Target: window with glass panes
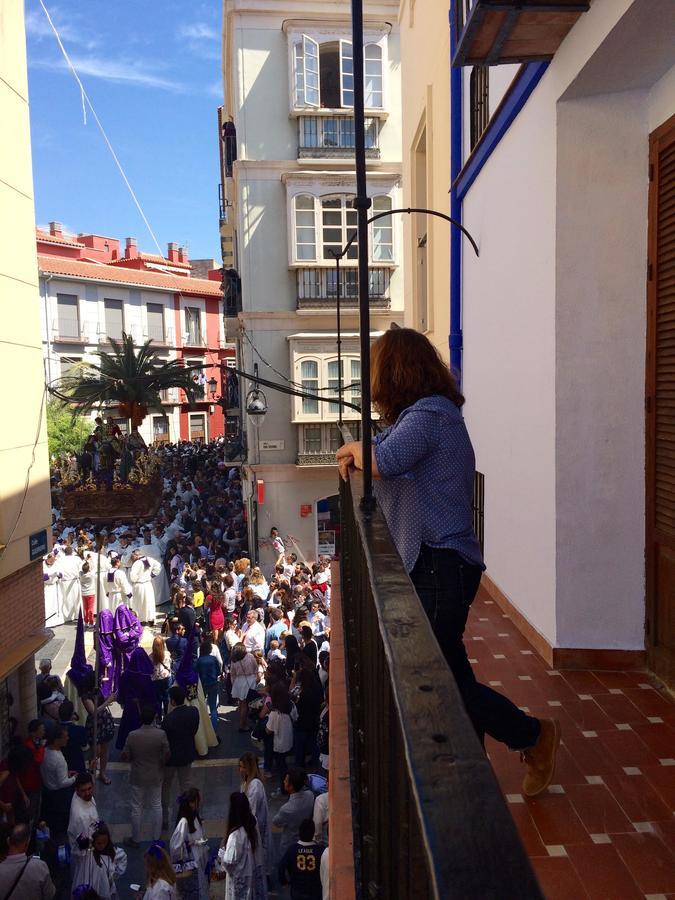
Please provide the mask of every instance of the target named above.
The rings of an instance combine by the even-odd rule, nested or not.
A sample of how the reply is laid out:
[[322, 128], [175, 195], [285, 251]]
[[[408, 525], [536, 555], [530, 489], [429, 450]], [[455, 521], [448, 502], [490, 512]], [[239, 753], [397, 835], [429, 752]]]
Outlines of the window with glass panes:
[[[357, 227], [357, 211], [351, 207], [352, 196], [346, 195], [321, 198], [321, 220], [322, 232], [321, 236], [322, 252], [322, 257], [325, 261], [334, 259], [331, 251], [341, 251], [355, 232]], [[355, 261], [358, 257], [358, 248], [356, 240], [348, 250], [345, 259]]]
[[[337, 359], [327, 361], [328, 390], [327, 395], [339, 398], [339, 386], [341, 381], [344, 387], [344, 377], [340, 378], [340, 368], [344, 372], [343, 359], [339, 364]], [[328, 403], [328, 409], [331, 414], [338, 414], [340, 408], [338, 403]]]
[[316, 260], [316, 254], [315, 197], [306, 195], [295, 196], [295, 228], [296, 256], [298, 260]]
[[322, 449], [322, 425], [306, 425], [303, 429], [303, 452], [307, 454], [316, 453], [320, 453]]
[[[393, 225], [391, 216], [384, 216], [372, 223], [372, 258], [374, 262], [392, 262], [394, 258], [393, 247]], [[389, 196], [380, 195], [373, 198], [372, 212], [373, 216], [387, 212], [392, 209], [392, 202]]]
[[[315, 395], [318, 393], [319, 383], [319, 363], [315, 360], [303, 360], [301, 364], [301, 380], [302, 390]], [[302, 410], [303, 414], [317, 414], [319, 411], [319, 401], [308, 397], [302, 397]]]
[[[352, 42], [346, 39], [336, 39], [320, 43], [309, 35], [304, 34], [296, 38], [293, 47], [293, 100], [295, 107], [326, 108], [352, 108], [354, 104], [353, 49]], [[383, 49], [380, 44], [368, 43], [364, 49], [365, 87], [364, 97], [366, 108], [383, 109]]]

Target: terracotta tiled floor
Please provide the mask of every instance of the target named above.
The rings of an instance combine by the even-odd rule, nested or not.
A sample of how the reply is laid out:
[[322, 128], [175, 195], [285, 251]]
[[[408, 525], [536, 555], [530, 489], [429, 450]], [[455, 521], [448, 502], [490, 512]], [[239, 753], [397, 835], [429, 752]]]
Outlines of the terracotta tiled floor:
[[614, 900], [675, 898], [675, 703], [659, 690], [646, 672], [552, 671], [499, 608], [482, 590], [475, 601], [466, 636], [466, 645], [478, 679], [494, 687], [534, 716], [558, 718], [562, 727], [562, 740], [555, 777], [547, 792], [530, 800], [520, 793], [524, 769], [516, 754], [488, 738], [487, 751], [547, 900]]

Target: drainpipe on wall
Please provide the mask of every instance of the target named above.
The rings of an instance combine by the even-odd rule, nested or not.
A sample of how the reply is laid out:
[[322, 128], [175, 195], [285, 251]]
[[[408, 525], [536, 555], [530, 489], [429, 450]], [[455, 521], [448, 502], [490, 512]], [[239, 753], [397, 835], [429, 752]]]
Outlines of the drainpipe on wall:
[[[462, 222], [462, 204], [454, 185], [462, 167], [462, 127], [463, 123], [462, 108], [462, 70], [458, 67], [452, 67], [452, 60], [455, 53], [456, 45], [454, 22], [456, 0], [450, 6], [450, 176], [450, 216], [458, 222]], [[462, 378], [462, 352], [463, 346], [462, 325], [461, 268], [462, 236], [459, 229], [453, 227], [450, 234], [450, 328], [449, 341], [450, 365], [461, 388]]]

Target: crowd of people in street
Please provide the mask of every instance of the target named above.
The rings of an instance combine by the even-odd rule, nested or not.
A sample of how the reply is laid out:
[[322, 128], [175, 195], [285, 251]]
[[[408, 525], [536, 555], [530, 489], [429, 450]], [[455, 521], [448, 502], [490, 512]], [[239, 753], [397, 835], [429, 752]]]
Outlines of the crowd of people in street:
[[[62, 521], [59, 514], [58, 471], [53, 472], [54, 512], [53, 548], [43, 563], [48, 626], [77, 620], [75, 651], [64, 678], [52, 672], [51, 659], [41, 660], [36, 680], [38, 715], [24, 734], [14, 733], [11, 749], [0, 767], [0, 896], [24, 897], [24, 886], [40, 882], [40, 897], [117, 898], [116, 883], [127, 867], [127, 852], [145, 852], [145, 898], [261, 900], [271, 888], [290, 883], [291, 897], [312, 900], [327, 897], [328, 676], [330, 655], [330, 570], [327, 558], [309, 564], [286, 551], [276, 528], [270, 536], [277, 558], [269, 572], [251, 564], [246, 544], [246, 527], [239, 470], [225, 464], [220, 443], [160, 447], [165, 493], [153, 522], [98, 524]], [[192, 767], [220, 743], [226, 725], [250, 733], [251, 747], [239, 760], [240, 786], [220, 813], [224, 825], [221, 845], [210, 847]], [[95, 794], [109, 786], [108, 749], [113, 742], [129, 768], [129, 837], [118, 847], [97, 810]], [[231, 724], [218, 715], [221, 703], [238, 707]], [[93, 629], [97, 651], [88, 659], [86, 632]], [[269, 806], [270, 797], [284, 802], [274, 815]], [[277, 849], [271, 837], [272, 825], [281, 830]]]

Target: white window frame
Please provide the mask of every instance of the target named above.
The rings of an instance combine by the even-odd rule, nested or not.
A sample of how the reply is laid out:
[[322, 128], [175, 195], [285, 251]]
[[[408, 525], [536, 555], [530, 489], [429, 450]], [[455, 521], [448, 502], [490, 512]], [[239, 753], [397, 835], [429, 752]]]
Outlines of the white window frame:
[[[370, 223], [369, 246], [372, 265], [386, 266], [393, 264], [396, 258], [394, 216], [390, 216], [388, 220], [384, 218]], [[378, 202], [387, 201], [389, 210], [394, 209], [393, 198], [388, 194], [376, 194], [372, 198], [371, 216], [386, 210], [377, 208]], [[376, 234], [383, 231], [389, 231], [389, 241], [376, 242]], [[376, 256], [377, 251], [390, 246], [391, 254], [389, 258]]]
[[[289, 107], [292, 113], [301, 114], [317, 110], [325, 114], [350, 114], [353, 109], [353, 103], [345, 103], [343, 76], [344, 62], [343, 51], [350, 49], [352, 44], [349, 33], [345, 29], [317, 28], [308, 29], [298, 28], [288, 28], [288, 37]], [[329, 43], [338, 43], [340, 93], [342, 106], [329, 108], [321, 106], [320, 63], [320, 46]], [[368, 47], [375, 46], [379, 47], [381, 54], [381, 105], [365, 107], [370, 114], [386, 115], [388, 95], [388, 74], [389, 66], [387, 33], [381, 30], [371, 30], [364, 33], [364, 68], [366, 63], [366, 51]], [[312, 49], [317, 46], [317, 60], [319, 67], [318, 100], [307, 97], [305, 47]], [[366, 87], [366, 80], [364, 76], [364, 90]]]
[[[339, 74], [341, 107], [349, 109], [354, 107], [354, 80], [353, 57], [353, 45], [351, 41], [341, 39], [339, 42]], [[351, 76], [351, 88], [345, 87], [345, 80]], [[347, 71], [346, 61], [351, 63], [351, 72]], [[351, 102], [348, 101], [347, 96], [351, 94]]]
[[[346, 224], [346, 211], [349, 201], [355, 196], [355, 190], [349, 183], [337, 190], [327, 186], [322, 190], [319, 183], [310, 187], [292, 186], [288, 194], [289, 267], [323, 268], [335, 266], [334, 258], [323, 258], [323, 201], [336, 197], [345, 198], [341, 209], [342, 219], [343, 247], [346, 242], [348, 232], [353, 227]], [[298, 225], [298, 212], [296, 202], [299, 197], [313, 199], [314, 237], [314, 258], [298, 258], [297, 230], [300, 227], [310, 227]], [[376, 249], [375, 236], [376, 223], [370, 224], [369, 245], [369, 267], [397, 268], [397, 225], [395, 217], [390, 219], [391, 229], [391, 259], [376, 259], [374, 254]], [[376, 193], [369, 192], [374, 204], [381, 198], [387, 198], [391, 209], [396, 208], [396, 187], [392, 186], [388, 190], [378, 189], [378, 185], [372, 185]], [[341, 267], [357, 267], [358, 260], [345, 257], [341, 261]], [[305, 213], [310, 210], [300, 210]]]
[[[298, 385], [302, 384], [302, 363], [312, 361], [317, 365], [318, 379], [318, 389], [310, 391], [328, 399], [337, 396], [337, 391], [329, 391], [329, 384], [334, 378], [329, 379], [329, 363], [337, 361], [336, 349], [332, 348], [324, 351], [293, 351], [293, 378]], [[317, 412], [303, 412], [303, 397], [293, 397], [293, 423], [336, 423], [339, 418], [339, 410], [331, 410], [329, 404], [317, 401]], [[360, 353], [346, 352], [341, 355], [343, 370], [343, 387], [351, 382], [352, 361], [360, 361]], [[357, 389], [356, 393], [351, 389], [343, 392], [343, 399], [349, 402], [358, 404], [361, 392]], [[359, 418], [359, 412], [345, 407], [341, 416], [346, 420]]]
[[[293, 198], [292, 204], [293, 208], [293, 256], [299, 262], [316, 262], [317, 258], [317, 219], [316, 198], [312, 194], [304, 193], [298, 193]], [[299, 257], [298, 252], [299, 245], [298, 240], [298, 232], [299, 228], [309, 228], [310, 226], [314, 232], [314, 242], [313, 240], [314, 254], [310, 257]], [[302, 225], [298, 224], [298, 214], [311, 212], [313, 220], [312, 226]], [[297, 204], [299, 199], [306, 199], [308, 198], [313, 201], [311, 209], [304, 209], [298, 210]], [[308, 242], [302, 242], [302, 246], [313, 246]]]
[[192, 436], [192, 417], [200, 416], [204, 424], [204, 436], [203, 440], [205, 444], [208, 440], [208, 420], [205, 412], [197, 411], [199, 412], [188, 411], [188, 439], [191, 441], [195, 439]]

